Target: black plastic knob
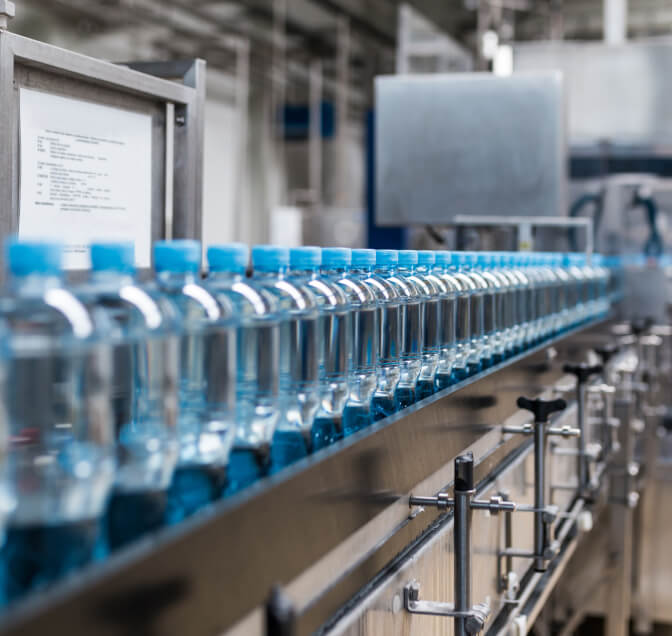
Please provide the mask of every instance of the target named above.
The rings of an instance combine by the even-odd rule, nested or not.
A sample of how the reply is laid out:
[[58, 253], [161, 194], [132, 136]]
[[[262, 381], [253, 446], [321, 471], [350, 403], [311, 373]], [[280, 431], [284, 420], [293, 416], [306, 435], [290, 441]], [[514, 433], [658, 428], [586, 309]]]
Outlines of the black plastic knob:
[[595, 353], [601, 358], [603, 365], [607, 365], [611, 358], [619, 352], [619, 346], [613, 343], [608, 343], [603, 346], [594, 348]]
[[458, 456], [455, 460], [455, 472], [454, 489], [457, 491], [470, 491], [474, 489], [474, 460], [472, 452], [468, 452]]
[[544, 400], [539, 398], [531, 399], [520, 396], [517, 401], [517, 405], [519, 408], [531, 411], [535, 417], [535, 422], [542, 423], [546, 423], [552, 413], [566, 409], [566, 403], [564, 399], [548, 400]]
[[563, 372], [575, 375], [579, 384], [585, 383], [587, 379], [594, 374], [601, 373], [603, 369], [603, 365], [590, 365], [584, 362], [576, 364], [568, 363], [563, 366]]
[[638, 337], [648, 330], [654, 323], [653, 319], [649, 317], [645, 318], [634, 319], [630, 324], [630, 330], [632, 334]]
[[275, 585], [272, 589], [270, 596], [266, 604], [266, 632], [267, 636], [293, 636], [296, 632], [296, 611], [291, 601], [279, 585]]

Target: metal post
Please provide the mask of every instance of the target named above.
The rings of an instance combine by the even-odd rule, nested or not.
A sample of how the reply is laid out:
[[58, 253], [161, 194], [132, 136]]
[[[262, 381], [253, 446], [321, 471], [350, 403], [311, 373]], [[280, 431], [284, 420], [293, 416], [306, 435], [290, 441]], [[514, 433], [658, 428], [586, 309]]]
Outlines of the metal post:
[[545, 454], [546, 450], [545, 421], [535, 421], [535, 428], [534, 436], [535, 454], [534, 460], [535, 472], [535, 489], [534, 498], [536, 510], [534, 514], [534, 569], [540, 573], [546, 570], [544, 554], [547, 543], [546, 530], [543, 517], [543, 510], [545, 506]]
[[577, 467], [578, 471], [579, 483], [580, 490], [582, 491], [587, 487], [589, 482], [588, 475], [588, 467], [586, 453], [586, 437], [584, 411], [585, 407], [586, 391], [586, 386], [584, 382], [577, 381], [577, 421], [581, 434], [578, 439], [579, 453], [577, 457], [578, 463]]
[[[454, 573], [455, 595], [455, 612], [468, 612], [471, 608], [471, 563], [470, 532], [471, 510], [470, 501], [474, 491], [473, 462], [473, 456], [467, 454], [459, 457], [455, 460], [454, 507]], [[455, 620], [455, 636], [466, 636], [466, 618], [457, 616]]]
[[15, 7], [14, 3], [9, 0], [0, 0], [0, 30], [6, 30], [8, 27], [8, 23], [15, 15]]
[[315, 209], [319, 209], [322, 201], [322, 114], [322, 62], [318, 59], [314, 59], [310, 65], [309, 88], [310, 101], [308, 154], [309, 160], [308, 172], [312, 203]]
[[603, 28], [604, 41], [609, 44], [623, 44], [627, 38], [627, 24], [628, 0], [603, 0], [603, 14], [604, 30]]

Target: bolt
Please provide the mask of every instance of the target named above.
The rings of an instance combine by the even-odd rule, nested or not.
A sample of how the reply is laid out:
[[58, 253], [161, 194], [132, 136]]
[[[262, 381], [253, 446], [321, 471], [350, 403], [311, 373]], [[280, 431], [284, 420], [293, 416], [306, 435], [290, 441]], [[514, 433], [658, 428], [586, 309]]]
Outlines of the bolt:
[[182, 127], [186, 125], [186, 118], [184, 115], [180, 114], [181, 115], [176, 115], [175, 120], [175, 125], [179, 127]]

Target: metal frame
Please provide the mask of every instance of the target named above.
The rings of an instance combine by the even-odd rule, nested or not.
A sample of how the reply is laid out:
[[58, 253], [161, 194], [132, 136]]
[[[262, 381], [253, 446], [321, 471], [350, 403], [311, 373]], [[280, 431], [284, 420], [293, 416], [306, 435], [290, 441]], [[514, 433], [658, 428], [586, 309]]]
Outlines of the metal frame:
[[[518, 227], [519, 244], [523, 242], [524, 237], [531, 237], [531, 227], [555, 227], [564, 229], [575, 228], [582, 228], [586, 234], [586, 255], [590, 258], [594, 250], [594, 224], [592, 218], [584, 217], [527, 217], [511, 216], [505, 217], [481, 215], [458, 215], [451, 221], [451, 225], [460, 226], [487, 227], [512, 226]], [[532, 248], [531, 243], [528, 249]]]
[[[520, 436], [502, 437], [501, 424], [518, 411], [514, 402], [522, 385], [531, 393], [543, 391], [563, 376], [560, 360], [575, 357], [586, 341], [575, 334], [588, 328], [584, 326], [471, 378], [461, 385], [443, 391], [317, 454], [223, 502], [196, 518], [141, 542], [51, 591], [28, 601], [3, 617], [0, 636], [42, 634], [46, 631], [73, 634], [124, 634], [135, 631], [205, 634], [221, 633], [263, 606], [274, 584], [283, 583], [297, 610], [297, 634], [312, 634], [424, 532], [434, 527], [443, 512], [429, 509], [409, 517], [408, 496], [413, 488], [436, 493], [452, 481], [451, 461], [466, 449], [474, 450], [477, 484], [508, 458], [527, 447], [528, 441]], [[594, 343], [598, 336], [586, 336]]]
[[[0, 240], [18, 230], [20, 177], [19, 170], [19, 118], [18, 89], [25, 85], [57, 94], [149, 113], [153, 116], [152, 147], [152, 238], [188, 237], [197, 239], [201, 237], [203, 136], [203, 120], [205, 97], [205, 62], [201, 60], [161, 63], [133, 63], [123, 66], [99, 60], [0, 30], [0, 166], [0, 192], [9, 204], [0, 208]], [[165, 154], [172, 149], [172, 157]]]

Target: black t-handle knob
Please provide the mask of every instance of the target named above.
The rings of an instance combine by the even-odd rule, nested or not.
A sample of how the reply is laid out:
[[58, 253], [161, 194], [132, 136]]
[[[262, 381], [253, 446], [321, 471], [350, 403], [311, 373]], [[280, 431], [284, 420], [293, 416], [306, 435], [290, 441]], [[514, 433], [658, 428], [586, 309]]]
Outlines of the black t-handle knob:
[[552, 413], [566, 409], [566, 403], [564, 399], [544, 400], [539, 398], [531, 399], [522, 396], [517, 399], [517, 406], [522, 409], [529, 410], [534, 414], [535, 422], [540, 423], [546, 423]]
[[653, 325], [654, 321], [649, 317], [645, 318], [634, 319], [630, 324], [630, 329], [633, 335], [637, 336], [637, 337], [641, 335], [649, 329]]
[[612, 343], [608, 343], [603, 346], [594, 348], [595, 353], [602, 359], [602, 364], [607, 365], [610, 359], [619, 352], [619, 348], [616, 344]]
[[575, 375], [579, 384], [583, 383], [591, 376], [598, 373], [601, 373], [603, 369], [603, 365], [590, 365], [584, 362], [576, 364], [568, 363], [563, 366], [563, 372]]
[[474, 488], [474, 460], [473, 453], [469, 451], [455, 458], [455, 472], [454, 489], [457, 491], [472, 491]]

